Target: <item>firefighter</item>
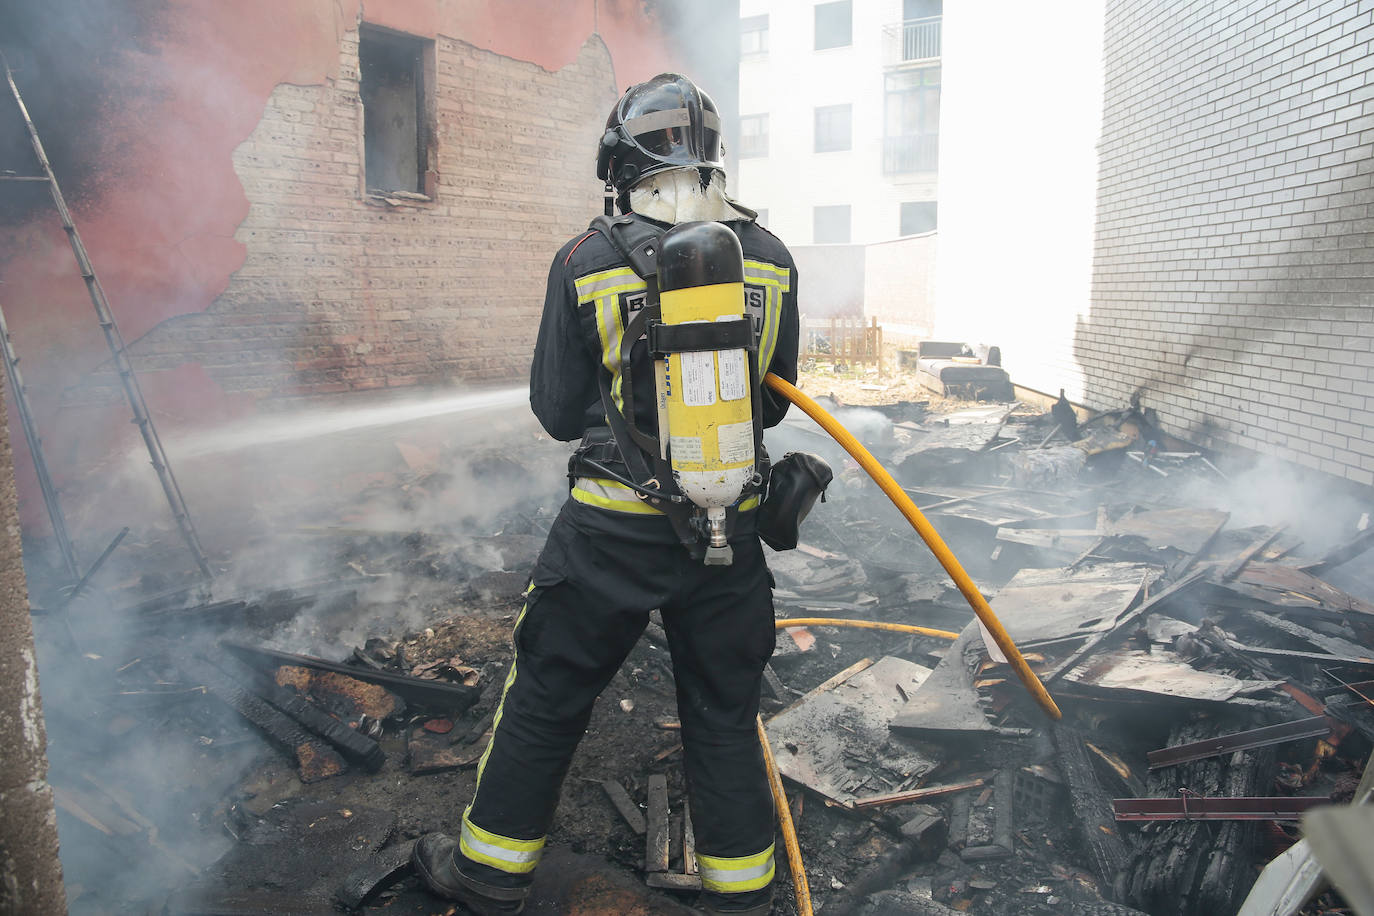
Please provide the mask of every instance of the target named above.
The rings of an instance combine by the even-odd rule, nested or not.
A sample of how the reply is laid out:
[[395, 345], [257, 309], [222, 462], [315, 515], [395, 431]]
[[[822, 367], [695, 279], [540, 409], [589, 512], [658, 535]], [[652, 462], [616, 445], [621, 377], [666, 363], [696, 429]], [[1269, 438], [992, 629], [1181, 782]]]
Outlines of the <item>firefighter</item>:
[[629, 89], [613, 109], [598, 149], [598, 171], [623, 215], [600, 220], [564, 245], [553, 260], [531, 371], [531, 408], [549, 434], [562, 441], [582, 440], [570, 463], [570, 491], [535, 565], [514, 630], [515, 653], [489, 745], [479, 765], [477, 789], [456, 837], [431, 832], [417, 843], [412, 861], [429, 890], [480, 914], [520, 912], [543, 849], [564, 778], [598, 696], [640, 638], [652, 610], [660, 610], [673, 663], [687, 787], [706, 912], [770, 913], [774, 872], [774, 810], [756, 730], [762, 672], [774, 646], [772, 582], [753, 521], [760, 497], [758, 474], [730, 510], [728, 561], [708, 565], [680, 495], [676, 497], [654, 443], [643, 440], [658, 431], [654, 362], [644, 338], [621, 350], [640, 310], [657, 308], [658, 286], [653, 260], [660, 238], [676, 224], [709, 220], [728, 226], [742, 251], [744, 309], [757, 361], [752, 395], [758, 432], [781, 421], [789, 405], [757, 384], [765, 371], [796, 380], [798, 328], [796, 267], [786, 247], [755, 221], [756, 214], [727, 197], [718, 111], [709, 96], [683, 75], [665, 73]]

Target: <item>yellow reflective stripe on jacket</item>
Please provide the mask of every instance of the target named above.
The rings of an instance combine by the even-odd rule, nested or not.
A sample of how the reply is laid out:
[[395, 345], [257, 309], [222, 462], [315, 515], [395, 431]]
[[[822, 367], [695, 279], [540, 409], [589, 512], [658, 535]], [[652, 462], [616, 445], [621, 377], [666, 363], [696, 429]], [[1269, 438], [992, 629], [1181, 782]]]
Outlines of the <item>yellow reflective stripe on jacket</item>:
[[621, 375], [619, 359], [624, 332], [620, 303], [620, 294], [647, 290], [646, 284], [628, 267], [621, 267], [590, 274], [574, 281], [579, 306], [592, 305], [595, 315], [602, 363], [611, 375], [611, 395], [616, 408], [623, 411], [623, 401], [621, 397]]
[[609, 291], [620, 292], [622, 287], [632, 289], [636, 286], [642, 288], [644, 284], [630, 267], [619, 267], [593, 273], [574, 280], [574, 286], [580, 302], [585, 302], [603, 295]]
[[661, 511], [641, 499], [632, 489], [614, 481], [598, 478], [578, 477], [570, 494], [575, 501], [605, 509], [622, 512], [639, 514], [662, 515]]
[[462, 854], [470, 859], [512, 874], [523, 874], [533, 871], [538, 865], [545, 843], [545, 838], [530, 840], [503, 837], [485, 830], [472, 823], [465, 813], [462, 823], [460, 838], [460, 846]]
[[[616, 407], [623, 410], [621, 391], [622, 377], [619, 362], [625, 324], [621, 309], [621, 294], [646, 291], [646, 284], [628, 267], [618, 267], [589, 274], [574, 281], [579, 306], [592, 305], [595, 315], [602, 363], [611, 375], [611, 395]], [[790, 270], [767, 262], [745, 259], [744, 264], [744, 279], [746, 284], [764, 289], [764, 307], [758, 343], [758, 359], [761, 370], [766, 372], [777, 347], [783, 295], [790, 291]]]
[[766, 372], [776, 349], [779, 330], [783, 295], [790, 290], [790, 271], [765, 262], [746, 260], [744, 264], [745, 284], [761, 286], [765, 292], [763, 323], [758, 341], [758, 362], [762, 374]]
[[775, 870], [774, 857], [774, 846], [770, 844], [766, 850], [754, 855], [734, 858], [709, 856], [697, 852], [698, 867], [703, 889], [719, 893], [740, 893], [760, 889], [767, 886], [773, 879]]
[[[639, 498], [635, 491], [617, 482], [599, 478], [578, 477], [573, 485], [571, 497], [576, 501], [611, 511], [615, 511], [638, 514], [661, 515], [661, 511]], [[760, 502], [760, 495], [754, 494], [743, 500], [738, 507], [738, 511], [744, 512], [756, 509]]]

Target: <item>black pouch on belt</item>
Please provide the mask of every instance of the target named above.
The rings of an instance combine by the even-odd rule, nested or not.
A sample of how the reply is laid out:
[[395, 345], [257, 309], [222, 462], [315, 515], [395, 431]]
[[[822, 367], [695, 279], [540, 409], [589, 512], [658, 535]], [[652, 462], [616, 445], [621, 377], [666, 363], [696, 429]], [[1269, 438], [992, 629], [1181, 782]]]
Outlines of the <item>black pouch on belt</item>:
[[793, 549], [799, 542], [800, 525], [819, 497], [824, 501], [824, 491], [833, 478], [832, 470], [826, 461], [817, 455], [803, 452], [790, 452], [771, 467], [767, 496], [758, 511], [756, 522], [757, 533], [768, 546], [778, 551]]

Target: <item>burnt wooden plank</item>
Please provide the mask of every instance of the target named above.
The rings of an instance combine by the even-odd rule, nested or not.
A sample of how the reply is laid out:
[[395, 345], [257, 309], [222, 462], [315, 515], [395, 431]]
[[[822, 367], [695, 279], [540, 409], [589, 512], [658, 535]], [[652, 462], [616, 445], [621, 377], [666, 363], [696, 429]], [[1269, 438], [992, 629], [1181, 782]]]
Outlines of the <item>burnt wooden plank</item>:
[[1285, 526], [1280, 525], [1271, 527], [1262, 532], [1259, 537], [1233, 560], [1221, 573], [1221, 581], [1226, 582], [1232, 580], [1245, 568], [1255, 555], [1263, 550], [1283, 532]]
[[258, 665], [269, 663], [274, 667], [285, 665], [298, 666], [342, 674], [355, 679], [383, 686], [410, 702], [429, 707], [437, 707], [457, 713], [466, 710], [476, 702], [482, 692], [478, 688], [457, 684], [451, 684], [346, 665], [317, 658], [272, 650], [224, 640], [221, 645], [245, 657], [251, 662]]
[[219, 698], [266, 734], [272, 740], [292, 752], [297, 761], [302, 783], [315, 782], [344, 772], [348, 765], [332, 747], [221, 670], [205, 661], [188, 656], [176, 658], [177, 666], [189, 681], [201, 683]]
[[666, 776], [662, 774], [655, 774], [648, 777], [647, 787], [646, 838], [645, 871], [651, 873], [668, 871], [669, 863], [670, 830], [669, 825], [669, 811]]
[[600, 783], [610, 800], [622, 817], [634, 832], [639, 835], [644, 835], [647, 829], [645, 819], [622, 785], [617, 780], [607, 779]]
[[695, 834], [690, 811], [690, 805], [684, 803], [683, 816], [683, 873], [687, 875], [696, 875], [698, 871], [696, 852]]
[[1358, 534], [1345, 544], [1333, 549], [1317, 561], [1302, 567], [1306, 571], [1317, 575], [1339, 566], [1359, 556], [1374, 546], [1374, 525]]
[[1052, 727], [1053, 738], [1058, 754], [1058, 759], [1081, 835], [1090, 853], [1092, 864], [1104, 888], [1109, 888], [1128, 860], [1128, 849], [1111, 814], [1111, 797], [1101, 786], [1089, 755], [1083, 735], [1075, 728], [1061, 722]]
[[214, 664], [237, 681], [251, 688], [275, 707], [324, 739], [336, 748], [348, 759], [361, 765], [370, 772], [375, 772], [383, 766], [386, 756], [377, 741], [355, 730], [322, 710], [304, 697], [263, 677], [256, 671], [232, 656], [224, 655], [214, 659]]
[[[1260, 852], [1261, 825], [1254, 821], [1206, 821], [1194, 819], [1155, 823], [1134, 833], [1135, 845], [1118, 878], [1123, 902], [1158, 916], [1191, 916], [1195, 914], [1235, 912], [1254, 882], [1254, 872]], [[1276, 765], [1272, 745], [1194, 761], [1148, 774], [1146, 789], [1152, 797], [1177, 797], [1180, 786], [1202, 796], [1231, 797], [1263, 796], [1271, 787]], [[1208, 717], [1181, 723], [1170, 733], [1171, 744], [1190, 743], [1219, 735], [1234, 728], [1234, 721]]]
[[1259, 611], [1247, 611], [1241, 613], [1245, 618], [1303, 641], [1334, 657], [1366, 664], [1374, 664], [1374, 652], [1345, 639], [1322, 634], [1293, 621]]
[[1042, 681], [1047, 685], [1074, 667], [1086, 656], [1111, 637], [1119, 638], [1126, 633], [1131, 625], [1148, 611], [1160, 606], [1199, 581], [1205, 576], [1205, 572], [1199, 571], [1178, 580], [1143, 601], [1134, 609], [1120, 616], [1113, 630], [1092, 635], [1076, 650], [1068, 656], [1046, 675], [1042, 676]]
[[860, 798], [853, 801], [851, 806], [855, 808], [875, 807], [892, 804], [901, 804], [949, 795], [985, 785], [987, 779], [980, 777], [955, 783], [934, 785], [916, 789]]

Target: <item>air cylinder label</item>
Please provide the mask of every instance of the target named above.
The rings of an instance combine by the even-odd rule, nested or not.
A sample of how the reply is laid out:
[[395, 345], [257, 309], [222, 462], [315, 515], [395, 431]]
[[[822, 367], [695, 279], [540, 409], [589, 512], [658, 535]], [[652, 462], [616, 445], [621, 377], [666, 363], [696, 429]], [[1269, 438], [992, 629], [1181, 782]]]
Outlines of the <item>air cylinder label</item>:
[[693, 407], [709, 406], [716, 403], [715, 353], [711, 350], [680, 353], [683, 379], [681, 380], [683, 401], [686, 406]]
[[754, 427], [752, 421], [733, 423], [718, 426], [718, 444], [720, 461], [725, 464], [752, 463], [754, 456]]
[[741, 349], [718, 351], [720, 397], [722, 401], [738, 400], [748, 396], [748, 370], [745, 351]]
[[702, 439], [698, 437], [680, 436], [671, 436], [671, 454], [674, 464], [694, 464], [701, 465], [704, 461], [703, 446]]

